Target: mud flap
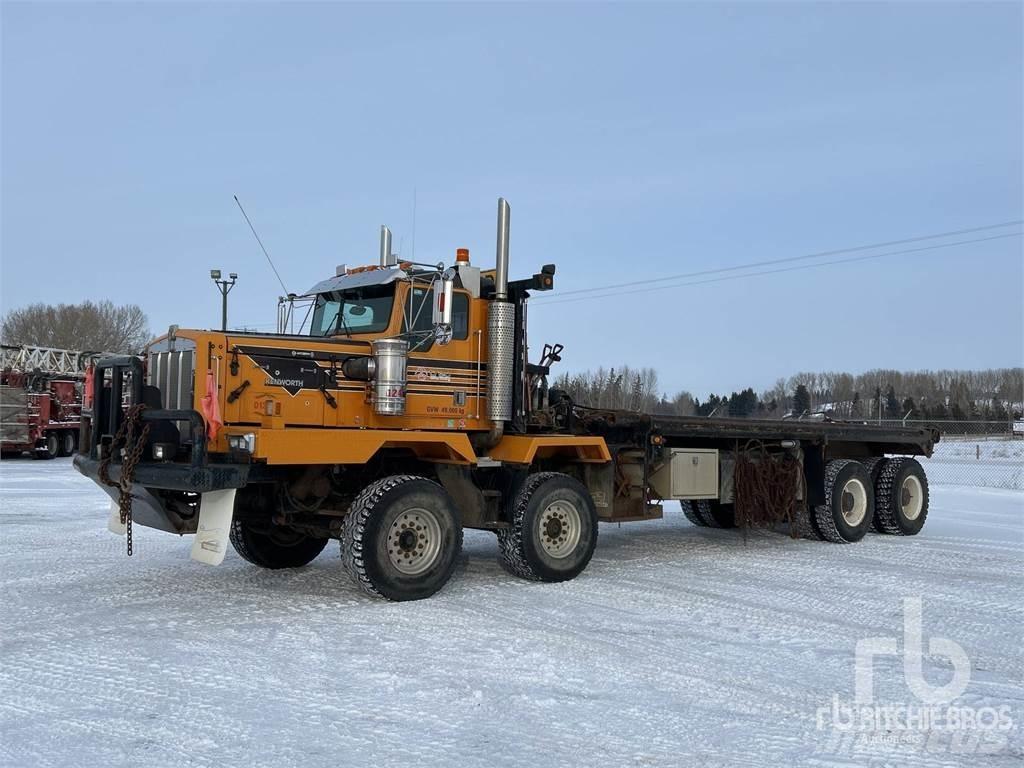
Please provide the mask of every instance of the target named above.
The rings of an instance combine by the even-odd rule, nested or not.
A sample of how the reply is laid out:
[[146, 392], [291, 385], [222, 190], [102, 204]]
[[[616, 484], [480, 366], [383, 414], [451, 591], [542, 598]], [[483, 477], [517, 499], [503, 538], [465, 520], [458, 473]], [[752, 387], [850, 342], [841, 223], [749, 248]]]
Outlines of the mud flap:
[[229, 540], [229, 532], [232, 520], [236, 488], [209, 492], [201, 494], [201, 500], [197, 532], [191, 550], [192, 559], [211, 565], [219, 565], [224, 560]]
[[124, 536], [126, 533], [127, 528], [126, 524], [121, 522], [119, 503], [115, 500], [111, 500], [110, 509], [110, 513], [108, 519], [107, 527], [110, 532], [114, 534]]

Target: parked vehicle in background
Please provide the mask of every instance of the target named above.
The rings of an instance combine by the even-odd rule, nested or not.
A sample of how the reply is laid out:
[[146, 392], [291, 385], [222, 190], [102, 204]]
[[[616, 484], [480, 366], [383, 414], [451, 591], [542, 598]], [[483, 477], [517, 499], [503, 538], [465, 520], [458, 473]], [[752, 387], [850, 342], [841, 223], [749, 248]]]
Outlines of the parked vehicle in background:
[[70, 456], [76, 448], [81, 417], [82, 399], [87, 366], [92, 353], [62, 349], [40, 347], [0, 345], [0, 446], [3, 458], [11, 458], [30, 451], [37, 459], [51, 459], [58, 456]]

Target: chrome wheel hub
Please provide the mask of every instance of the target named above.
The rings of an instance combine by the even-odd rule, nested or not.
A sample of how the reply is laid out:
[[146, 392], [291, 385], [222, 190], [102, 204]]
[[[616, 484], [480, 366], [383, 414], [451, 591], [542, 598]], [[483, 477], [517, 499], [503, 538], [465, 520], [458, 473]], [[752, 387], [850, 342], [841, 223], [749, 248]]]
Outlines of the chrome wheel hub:
[[434, 512], [421, 508], [413, 508], [402, 512], [392, 524], [388, 532], [386, 544], [390, 561], [397, 570], [406, 575], [418, 575], [429, 569], [437, 561], [441, 548], [441, 526]]

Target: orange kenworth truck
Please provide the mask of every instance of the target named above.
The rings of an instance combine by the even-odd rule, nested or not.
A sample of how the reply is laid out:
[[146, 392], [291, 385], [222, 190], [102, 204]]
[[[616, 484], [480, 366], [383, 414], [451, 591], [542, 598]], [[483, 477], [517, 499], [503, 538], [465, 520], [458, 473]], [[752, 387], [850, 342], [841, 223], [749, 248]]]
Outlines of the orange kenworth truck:
[[172, 329], [149, 345], [141, 357], [102, 357], [91, 370], [75, 467], [113, 498], [109, 528], [130, 535], [132, 522], [177, 534], [194, 534], [192, 557], [209, 565], [222, 562], [229, 542], [246, 561], [263, 568], [299, 568], [317, 557], [332, 538], [340, 541], [341, 564], [367, 593], [393, 600], [423, 599], [440, 590], [451, 576], [466, 527], [495, 531], [502, 563], [516, 576], [550, 582], [569, 580], [584, 571], [597, 545], [599, 523], [661, 518], [664, 501], [675, 500], [692, 523], [712, 527], [775, 526], [800, 536], [855, 543], [869, 531], [908, 536], [919, 532], [928, 513], [928, 484], [915, 455], [930, 455], [940, 433], [932, 428], [895, 428], [847, 422], [676, 417], [590, 408], [547, 384], [550, 366], [560, 358], [561, 346], [546, 346], [538, 363], [528, 361], [527, 304], [530, 293], [554, 288], [554, 264], [524, 279], [509, 281], [509, 205], [498, 203], [496, 265], [483, 271], [460, 249], [452, 266], [399, 262], [391, 252], [390, 232], [382, 226], [380, 262], [338, 273], [309, 290], [310, 316], [302, 334]]

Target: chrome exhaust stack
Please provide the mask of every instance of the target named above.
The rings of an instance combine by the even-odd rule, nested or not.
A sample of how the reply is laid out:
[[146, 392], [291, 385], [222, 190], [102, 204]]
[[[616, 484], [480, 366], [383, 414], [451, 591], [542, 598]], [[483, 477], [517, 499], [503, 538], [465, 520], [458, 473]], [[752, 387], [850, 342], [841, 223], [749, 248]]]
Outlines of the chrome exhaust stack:
[[508, 302], [509, 238], [510, 226], [510, 206], [504, 198], [499, 198], [498, 205], [495, 292], [488, 311], [488, 385], [487, 394], [488, 418], [496, 422], [495, 428], [512, 418], [512, 396], [515, 347], [515, 305]]
[[392, 264], [392, 234], [389, 228], [385, 225], [381, 225], [380, 246], [380, 266], [384, 267]]
[[510, 216], [510, 206], [504, 198], [499, 198], [498, 205], [496, 246], [495, 299], [499, 301], [507, 301], [508, 287]]

